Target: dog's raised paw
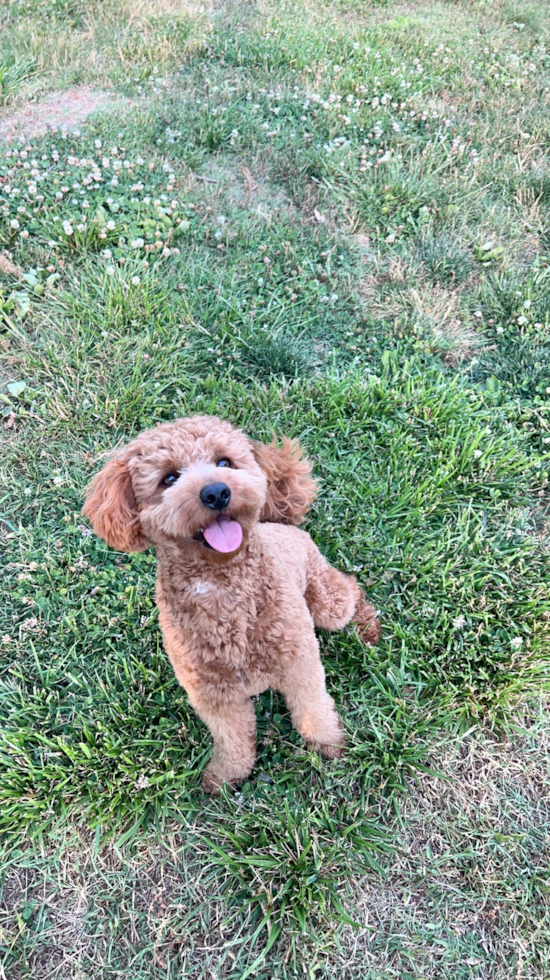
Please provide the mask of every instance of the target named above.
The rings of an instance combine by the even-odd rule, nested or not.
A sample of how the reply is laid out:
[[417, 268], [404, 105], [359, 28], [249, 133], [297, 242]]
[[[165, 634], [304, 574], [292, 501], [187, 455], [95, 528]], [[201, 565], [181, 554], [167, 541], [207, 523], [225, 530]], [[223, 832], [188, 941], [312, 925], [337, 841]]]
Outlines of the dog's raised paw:
[[381, 637], [381, 625], [380, 621], [377, 617], [375, 607], [361, 599], [357, 605], [354, 620], [359, 637], [363, 643], [367, 643], [373, 645], [377, 645]]
[[381, 625], [379, 620], [375, 617], [366, 623], [358, 623], [356, 624], [359, 637], [364, 644], [376, 645], [380, 642], [381, 636]]

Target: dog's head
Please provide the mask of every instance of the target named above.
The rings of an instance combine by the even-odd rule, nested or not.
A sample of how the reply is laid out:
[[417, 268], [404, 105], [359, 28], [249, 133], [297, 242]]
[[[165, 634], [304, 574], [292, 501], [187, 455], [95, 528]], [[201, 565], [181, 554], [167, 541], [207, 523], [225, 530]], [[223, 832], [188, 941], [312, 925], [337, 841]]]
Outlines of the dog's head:
[[210, 561], [229, 560], [240, 551], [257, 520], [297, 524], [302, 521], [315, 496], [316, 486], [311, 476], [311, 464], [304, 459], [298, 442], [283, 438], [282, 447], [254, 442], [228, 423], [212, 417], [198, 416], [161, 425], [143, 433], [111, 458], [90, 484], [83, 512], [90, 520], [97, 534], [111, 546], [122, 551], [135, 552], [167, 540], [175, 541], [195, 556]]

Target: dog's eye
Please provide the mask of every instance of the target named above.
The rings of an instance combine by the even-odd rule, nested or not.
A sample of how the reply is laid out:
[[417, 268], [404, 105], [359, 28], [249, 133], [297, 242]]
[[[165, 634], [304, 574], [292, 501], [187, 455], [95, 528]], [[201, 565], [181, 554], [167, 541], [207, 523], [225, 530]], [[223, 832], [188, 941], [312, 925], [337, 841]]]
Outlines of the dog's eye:
[[218, 461], [216, 465], [219, 467], [231, 467], [231, 463], [227, 458], [223, 458]]
[[166, 475], [161, 482], [161, 485], [168, 487], [172, 486], [178, 479], [180, 474], [173, 472]]

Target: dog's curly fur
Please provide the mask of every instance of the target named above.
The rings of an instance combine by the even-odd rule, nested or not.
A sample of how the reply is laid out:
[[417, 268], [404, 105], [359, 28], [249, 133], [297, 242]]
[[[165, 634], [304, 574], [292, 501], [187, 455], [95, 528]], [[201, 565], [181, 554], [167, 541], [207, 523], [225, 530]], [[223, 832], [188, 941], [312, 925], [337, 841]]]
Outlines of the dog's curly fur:
[[[380, 627], [373, 607], [367, 603], [355, 578], [328, 565], [308, 534], [298, 528], [315, 497], [316, 485], [298, 442], [285, 438], [281, 447], [254, 442], [228, 423], [212, 417], [198, 416], [161, 425], [140, 435], [114, 456], [92, 480], [83, 510], [99, 536], [116, 549], [133, 553], [154, 545], [158, 556], [157, 601], [165, 647], [179, 682], [187, 691], [191, 704], [213, 733], [213, 755], [202, 780], [206, 791], [217, 793], [224, 782], [235, 784], [249, 775], [255, 761], [255, 711], [250, 697], [272, 687], [283, 693], [291, 712], [293, 724], [307, 742], [331, 759], [342, 755], [346, 739], [332, 699], [327, 693], [314, 626], [336, 631], [355, 619], [363, 641], [378, 643]], [[242, 544], [229, 555], [210, 548], [202, 533], [216, 517], [201, 501], [200, 490], [222, 478], [232, 495], [224, 514], [242, 527]]]

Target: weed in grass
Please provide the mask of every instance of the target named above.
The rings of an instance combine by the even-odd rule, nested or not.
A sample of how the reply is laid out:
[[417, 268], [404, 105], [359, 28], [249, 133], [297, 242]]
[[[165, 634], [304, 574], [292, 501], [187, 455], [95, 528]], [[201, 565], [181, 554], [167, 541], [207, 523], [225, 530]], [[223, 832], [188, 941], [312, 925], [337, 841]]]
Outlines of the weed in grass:
[[425, 269], [437, 284], [462, 285], [472, 272], [473, 264], [471, 254], [462, 247], [448, 234], [433, 237], [429, 232], [420, 236], [417, 254]]
[[0, 102], [6, 102], [21, 86], [26, 80], [31, 77], [36, 67], [35, 61], [31, 58], [23, 59], [18, 59], [9, 55], [2, 59], [0, 66]]

